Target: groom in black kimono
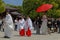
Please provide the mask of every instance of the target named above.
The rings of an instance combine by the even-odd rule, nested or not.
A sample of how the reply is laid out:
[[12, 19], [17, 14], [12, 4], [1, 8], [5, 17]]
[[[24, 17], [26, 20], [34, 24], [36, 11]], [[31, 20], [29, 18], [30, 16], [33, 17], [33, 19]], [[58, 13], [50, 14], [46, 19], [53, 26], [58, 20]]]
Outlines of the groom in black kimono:
[[36, 34], [40, 34], [40, 30], [41, 24], [42, 22], [40, 17], [37, 17], [36, 22]]

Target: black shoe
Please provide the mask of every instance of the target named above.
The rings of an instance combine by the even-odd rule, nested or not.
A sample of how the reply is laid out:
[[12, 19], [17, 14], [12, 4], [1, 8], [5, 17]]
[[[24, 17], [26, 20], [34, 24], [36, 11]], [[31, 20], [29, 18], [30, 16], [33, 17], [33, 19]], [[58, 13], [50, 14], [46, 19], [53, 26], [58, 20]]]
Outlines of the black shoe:
[[3, 37], [5, 38], [9, 38], [11, 37], [5, 36]]

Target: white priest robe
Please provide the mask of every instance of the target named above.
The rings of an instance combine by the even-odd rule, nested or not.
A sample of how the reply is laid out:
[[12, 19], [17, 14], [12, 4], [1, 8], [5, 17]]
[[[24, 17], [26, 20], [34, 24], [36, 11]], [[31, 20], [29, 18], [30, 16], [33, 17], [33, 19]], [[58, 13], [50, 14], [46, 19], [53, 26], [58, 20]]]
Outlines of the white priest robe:
[[12, 18], [10, 14], [7, 14], [4, 20], [3, 19], [4, 23], [4, 30], [5, 36], [12, 37], [12, 30], [14, 29], [13, 26], [13, 22]]

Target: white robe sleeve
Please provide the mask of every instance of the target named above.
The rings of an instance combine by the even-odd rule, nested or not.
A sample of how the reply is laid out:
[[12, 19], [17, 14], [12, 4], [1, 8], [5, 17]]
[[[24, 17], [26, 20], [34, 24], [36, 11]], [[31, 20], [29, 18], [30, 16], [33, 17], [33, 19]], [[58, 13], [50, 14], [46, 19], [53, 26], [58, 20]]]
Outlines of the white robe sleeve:
[[32, 28], [33, 30], [33, 27], [31, 19], [28, 20], [28, 24], [31, 30]]

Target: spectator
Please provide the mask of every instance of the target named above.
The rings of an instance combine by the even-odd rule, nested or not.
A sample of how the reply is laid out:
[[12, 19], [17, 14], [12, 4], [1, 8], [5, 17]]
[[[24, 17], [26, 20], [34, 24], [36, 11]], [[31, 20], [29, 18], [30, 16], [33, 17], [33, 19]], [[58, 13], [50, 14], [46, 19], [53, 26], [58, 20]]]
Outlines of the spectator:
[[14, 27], [15, 31], [17, 31], [17, 23], [18, 21], [16, 17], [15, 22], [15, 29]]
[[58, 30], [59, 28], [58, 33], [60, 33], [60, 18], [57, 20]]
[[2, 22], [2, 18], [0, 16], [0, 32], [1, 30]]
[[48, 25], [48, 32], [50, 35], [51, 32], [52, 22], [51, 18], [48, 18], [47, 27]]

